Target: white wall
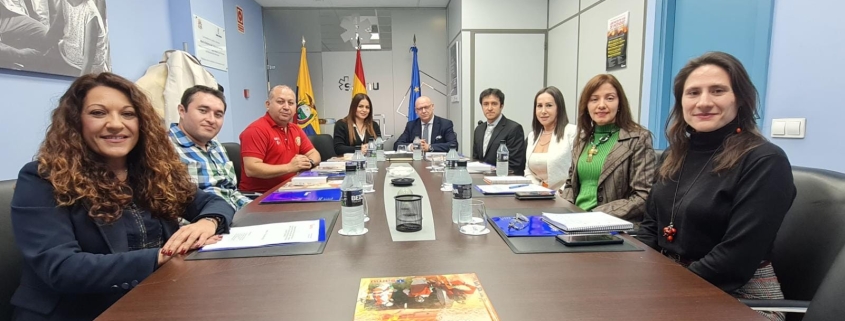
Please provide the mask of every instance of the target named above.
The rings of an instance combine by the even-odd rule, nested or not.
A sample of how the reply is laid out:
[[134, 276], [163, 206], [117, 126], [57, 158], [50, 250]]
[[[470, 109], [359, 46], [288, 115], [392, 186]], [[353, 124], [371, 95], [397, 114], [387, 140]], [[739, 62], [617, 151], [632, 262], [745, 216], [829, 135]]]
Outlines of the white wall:
[[566, 112], [571, 123], [575, 123], [577, 112], [577, 102], [576, 98], [579, 90], [577, 79], [578, 65], [578, 31], [579, 17], [575, 17], [555, 28], [550, 30], [548, 35], [549, 39], [548, 44], [548, 72], [547, 85], [556, 87], [561, 90], [564, 97], [564, 103], [566, 107]]
[[518, 1], [508, 0], [463, 0], [461, 4], [462, 19], [461, 29], [465, 30], [470, 29], [492, 29], [496, 30], [509, 29], [547, 29], [547, 16], [548, 4], [547, 0], [522, 0]]
[[579, 12], [580, 0], [548, 0], [549, 6], [549, 18], [548, 27], [550, 28], [571, 17]]
[[455, 129], [459, 134], [459, 145], [460, 151], [468, 155], [471, 155], [472, 133], [475, 127], [472, 120], [473, 116], [473, 107], [476, 106], [474, 94], [471, 90], [472, 58], [472, 41], [471, 32], [464, 30], [461, 34], [461, 50], [460, 79], [461, 85], [459, 86], [460, 94], [460, 101], [452, 105], [456, 105], [461, 115], [460, 122], [455, 122]]
[[[555, 27], [552, 19], [549, 23], [555, 28], [549, 29], [549, 43], [548, 84], [559, 87], [564, 95], [570, 121], [575, 122], [577, 103], [583, 88], [590, 79], [596, 75], [606, 73], [607, 20], [626, 11], [629, 11], [629, 31], [627, 49], [627, 67], [622, 69], [609, 72], [618, 78], [624, 88], [632, 110], [634, 120], [640, 119], [643, 66], [643, 59], [646, 0], [580, 0], [581, 13], [577, 16], [570, 19], [575, 12], [572, 3], [567, 0], [551, 0], [549, 16], [557, 20], [570, 20]], [[585, 11], [590, 5], [595, 5]]]
[[451, 0], [448, 5], [447, 10], [447, 40], [451, 43], [453, 39], [457, 37], [461, 33], [462, 11], [462, 0]]
[[[519, 123], [526, 129], [530, 129], [533, 116], [533, 99], [537, 91], [543, 88], [544, 58], [544, 52], [545, 34], [476, 34], [475, 39], [475, 98], [486, 88], [497, 88], [503, 91], [505, 97], [503, 113], [506, 117]], [[486, 120], [480, 105], [475, 104], [475, 117], [471, 124], [475, 124], [480, 120]]]

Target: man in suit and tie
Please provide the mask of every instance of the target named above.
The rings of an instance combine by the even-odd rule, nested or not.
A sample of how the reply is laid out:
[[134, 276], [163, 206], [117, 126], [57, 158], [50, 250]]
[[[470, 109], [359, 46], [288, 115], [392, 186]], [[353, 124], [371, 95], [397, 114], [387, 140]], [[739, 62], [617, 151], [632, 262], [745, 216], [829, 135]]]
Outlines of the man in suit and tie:
[[504, 140], [509, 151], [509, 169], [513, 175], [524, 176], [526, 150], [524, 132], [522, 126], [518, 123], [508, 119], [501, 114], [504, 107], [505, 96], [501, 90], [493, 88], [488, 88], [482, 92], [479, 98], [486, 121], [480, 121], [474, 132], [474, 138], [472, 152], [472, 158], [491, 165], [496, 165], [497, 151], [500, 141]]
[[454, 144], [457, 148], [457, 138], [453, 128], [452, 121], [434, 115], [434, 105], [428, 96], [420, 96], [415, 102], [415, 111], [419, 118], [407, 123], [404, 131], [394, 144], [394, 150], [401, 144], [411, 144], [416, 136], [421, 138], [421, 147], [423, 151], [444, 152], [448, 152], [450, 144]]

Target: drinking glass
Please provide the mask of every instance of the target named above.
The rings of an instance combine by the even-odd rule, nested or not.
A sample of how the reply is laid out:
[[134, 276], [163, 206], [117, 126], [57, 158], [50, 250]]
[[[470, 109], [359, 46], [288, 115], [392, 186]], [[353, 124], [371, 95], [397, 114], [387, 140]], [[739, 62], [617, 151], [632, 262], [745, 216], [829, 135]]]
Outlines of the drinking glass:
[[439, 172], [443, 172], [445, 159], [445, 155], [435, 155], [431, 156], [431, 164], [432, 169], [431, 172], [434, 173]]
[[471, 216], [466, 220], [459, 220], [459, 231], [464, 234], [469, 235], [484, 235], [489, 233], [490, 231], [487, 226], [487, 215], [485, 206], [483, 201], [474, 199], [471, 203]]
[[369, 171], [365, 173], [365, 181], [363, 185], [363, 192], [366, 193], [372, 193], [375, 191], [374, 188], [375, 172]]
[[402, 153], [408, 152], [407, 151], [408, 145], [406, 144], [399, 144], [397, 148], [397, 152]]

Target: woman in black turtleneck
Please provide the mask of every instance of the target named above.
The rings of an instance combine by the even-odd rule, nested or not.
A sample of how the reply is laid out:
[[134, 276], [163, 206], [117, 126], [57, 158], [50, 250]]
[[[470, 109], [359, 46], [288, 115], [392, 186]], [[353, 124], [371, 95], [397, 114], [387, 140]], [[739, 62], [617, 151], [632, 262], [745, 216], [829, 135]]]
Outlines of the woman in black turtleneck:
[[[690, 61], [677, 75], [674, 82], [675, 103], [667, 130], [670, 145], [646, 204], [646, 212], [638, 238], [646, 244], [670, 257], [711, 283], [736, 297], [768, 299], [784, 298], [768, 258], [778, 230], [796, 195], [790, 164], [784, 152], [761, 135], [755, 123], [757, 116], [757, 92], [742, 64], [730, 54], [711, 52]], [[783, 320], [782, 313], [763, 314], [771, 320]]]

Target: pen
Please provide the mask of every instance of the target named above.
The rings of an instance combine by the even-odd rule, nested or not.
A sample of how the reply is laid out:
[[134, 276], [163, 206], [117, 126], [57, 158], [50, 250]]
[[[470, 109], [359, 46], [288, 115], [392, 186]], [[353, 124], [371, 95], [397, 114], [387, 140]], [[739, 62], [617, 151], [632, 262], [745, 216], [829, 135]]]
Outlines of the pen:
[[509, 189], [513, 189], [517, 188], [524, 187], [528, 186], [530, 184], [521, 184], [517, 185], [509, 186]]

